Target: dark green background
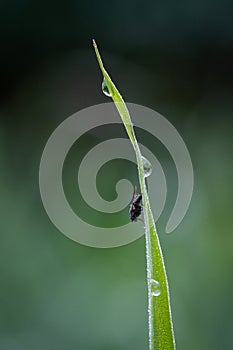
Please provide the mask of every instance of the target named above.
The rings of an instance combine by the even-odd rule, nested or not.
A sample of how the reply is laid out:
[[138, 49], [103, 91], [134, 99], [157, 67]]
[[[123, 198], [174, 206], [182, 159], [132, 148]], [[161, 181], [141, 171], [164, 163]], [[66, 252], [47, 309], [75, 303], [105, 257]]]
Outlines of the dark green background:
[[[0, 155], [1, 159], [0, 240], [0, 350], [62, 349], [114, 350], [147, 349], [147, 301], [144, 238], [121, 248], [103, 250], [85, 247], [73, 242], [60, 233], [49, 220], [41, 202], [38, 183], [39, 164], [44, 145], [52, 132], [65, 118], [85, 107], [108, 101], [100, 91], [101, 76], [91, 44], [93, 36], [97, 41], [107, 68], [126, 100], [153, 108], [162, 114], [177, 128], [189, 149], [194, 166], [195, 184], [192, 203], [184, 220], [171, 236], [164, 235], [164, 228], [174, 199], [175, 189], [171, 186], [171, 199], [158, 223], [158, 227], [169, 277], [175, 333], [179, 350], [232, 349], [232, 296], [233, 292], [232, 269], [232, 117], [233, 25], [230, 1], [155, 1], [81, 2], [76, 0], [63, 2], [2, 1], [0, 7], [1, 63]], [[110, 175], [119, 170], [119, 176], [128, 172], [133, 175], [136, 170], [124, 163], [106, 167], [109, 177], [98, 180], [103, 192], [108, 186], [112, 192], [115, 179]], [[102, 132], [88, 136], [82, 147], [99, 142]], [[66, 175], [67, 185], [73, 174], [73, 162], [69, 162]], [[168, 171], [167, 176], [171, 184], [176, 183], [175, 173]], [[161, 162], [168, 162], [166, 152], [160, 151]], [[71, 184], [67, 190], [75, 198]], [[122, 215], [123, 222], [127, 216], [125, 211]]]

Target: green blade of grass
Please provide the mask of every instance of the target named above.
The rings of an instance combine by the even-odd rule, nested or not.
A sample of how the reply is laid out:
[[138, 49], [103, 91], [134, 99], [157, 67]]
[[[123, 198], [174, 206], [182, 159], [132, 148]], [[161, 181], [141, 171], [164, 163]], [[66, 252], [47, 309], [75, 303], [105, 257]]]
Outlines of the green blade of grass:
[[95, 41], [93, 39], [93, 44], [98, 62], [103, 75], [105, 87], [114, 102], [119, 113], [135, 152], [137, 163], [139, 180], [143, 203], [143, 207], [145, 226], [146, 252], [147, 270], [148, 302], [149, 346], [149, 350], [171, 350], [175, 349], [175, 340], [173, 331], [168, 284], [166, 272], [161, 248], [149, 201], [149, 199], [146, 187], [143, 164], [145, 160], [141, 153], [134, 131], [133, 126], [128, 109], [122, 97], [105, 69]]

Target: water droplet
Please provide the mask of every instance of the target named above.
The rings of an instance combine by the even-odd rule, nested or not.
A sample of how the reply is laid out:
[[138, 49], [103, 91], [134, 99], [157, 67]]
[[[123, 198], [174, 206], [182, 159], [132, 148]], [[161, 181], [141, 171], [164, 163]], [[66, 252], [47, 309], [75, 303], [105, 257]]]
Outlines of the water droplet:
[[109, 97], [111, 97], [111, 93], [109, 91], [107, 83], [105, 78], [104, 77], [102, 84], [102, 90], [105, 95]]
[[147, 177], [151, 175], [152, 171], [152, 166], [148, 159], [142, 156], [143, 167], [144, 171], [144, 177]]
[[160, 283], [158, 281], [154, 280], [152, 280], [151, 283], [152, 292], [152, 296], [159, 296], [161, 292], [160, 285]]

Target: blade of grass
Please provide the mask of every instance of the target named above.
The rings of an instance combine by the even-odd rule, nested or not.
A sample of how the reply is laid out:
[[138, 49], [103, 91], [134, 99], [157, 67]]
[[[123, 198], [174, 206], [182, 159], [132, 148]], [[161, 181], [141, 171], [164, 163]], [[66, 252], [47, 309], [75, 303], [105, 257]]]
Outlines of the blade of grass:
[[[105, 69], [95, 41], [93, 39], [93, 44], [98, 62], [103, 75], [104, 85], [116, 106], [126, 130], [129, 138], [134, 148], [137, 162], [139, 180], [143, 202], [143, 207], [145, 226], [146, 252], [147, 270], [148, 301], [149, 348], [151, 350], [171, 350], [175, 349], [175, 343], [170, 304], [169, 291], [167, 277], [161, 248], [149, 201], [145, 180], [143, 164], [143, 158], [134, 131], [133, 126], [128, 109], [122, 97]], [[155, 286], [158, 288], [155, 290]]]

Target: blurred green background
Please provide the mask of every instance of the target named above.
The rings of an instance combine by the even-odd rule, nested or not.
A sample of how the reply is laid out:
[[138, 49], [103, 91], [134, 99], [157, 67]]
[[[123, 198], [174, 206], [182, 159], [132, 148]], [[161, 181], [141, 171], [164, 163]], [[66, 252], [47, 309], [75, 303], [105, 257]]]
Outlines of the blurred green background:
[[[52, 1], [0, 1], [1, 62], [1, 94], [0, 155], [1, 159], [0, 240], [0, 350], [69, 349], [110, 350], [147, 349], [147, 303], [144, 237], [129, 245], [113, 249], [96, 249], [82, 246], [61, 234], [49, 220], [41, 202], [38, 181], [39, 162], [45, 143], [55, 128], [70, 115], [85, 107], [108, 101], [100, 90], [101, 76], [91, 44], [93, 36], [97, 41], [107, 68], [126, 100], [150, 107], [162, 114], [176, 127], [186, 143], [193, 161], [195, 180], [193, 198], [188, 213], [179, 227], [170, 235], [164, 235], [164, 229], [175, 197], [177, 180], [174, 171], [169, 171], [171, 161], [162, 148], [157, 156], [167, 166], [170, 187], [166, 209], [157, 223], [165, 258], [170, 285], [175, 334], [179, 350], [232, 349], [232, 297], [233, 293], [232, 264], [233, 237], [232, 232], [232, 153], [233, 31], [232, 10], [228, 1], [154, 1], [82, 2], [69, 0], [63, 3]], [[109, 173], [99, 185], [112, 193], [114, 186], [113, 174], [136, 173], [136, 169], [126, 163], [106, 168]], [[70, 161], [65, 176], [72, 203], [76, 197], [69, 180], [77, 170], [76, 163]], [[101, 132], [88, 135], [82, 147], [101, 141]], [[127, 208], [122, 215], [123, 221], [127, 218]]]

